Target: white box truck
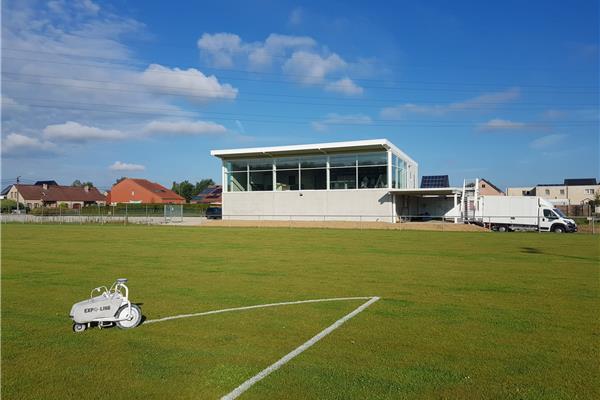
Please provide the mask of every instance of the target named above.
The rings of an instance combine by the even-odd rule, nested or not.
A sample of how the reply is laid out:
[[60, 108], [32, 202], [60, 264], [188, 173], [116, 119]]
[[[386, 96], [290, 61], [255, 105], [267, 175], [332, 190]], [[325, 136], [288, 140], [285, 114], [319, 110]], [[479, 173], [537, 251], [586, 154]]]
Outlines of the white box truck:
[[537, 230], [541, 231], [562, 233], [563, 232], [573, 232], [577, 231], [577, 225], [572, 219], [568, 219], [562, 212], [549, 202], [539, 197], [519, 196], [480, 196], [477, 202], [477, 206], [474, 213], [475, 217], [475, 222], [496, 231]]

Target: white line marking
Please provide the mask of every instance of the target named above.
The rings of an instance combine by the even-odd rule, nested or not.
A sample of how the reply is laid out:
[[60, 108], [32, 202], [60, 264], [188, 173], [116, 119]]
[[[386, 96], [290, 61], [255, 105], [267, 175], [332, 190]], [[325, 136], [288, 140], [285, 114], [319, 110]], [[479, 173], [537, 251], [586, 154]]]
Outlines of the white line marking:
[[184, 318], [216, 314], [228, 312], [245, 310], [278, 306], [299, 304], [312, 303], [335, 301], [342, 301], [357, 300], [372, 299], [376, 297], [369, 296], [367, 297], [349, 297], [339, 298], [319, 299], [298, 301], [274, 303], [241, 307], [231, 308], [188, 314], [177, 315], [145, 321], [143, 325]]
[[[380, 299], [379, 297], [371, 297], [370, 300], [363, 304], [328, 327], [300, 346], [254, 376], [247, 380], [225, 396], [221, 397], [221, 400], [232, 400], [237, 398], [255, 384], [309, 348], [350, 319], [357, 315], [372, 304]], [[334, 301], [334, 299], [323, 299], [322, 300], [304, 301], [305, 302], [330, 301]], [[295, 304], [296, 302], [290, 303], [279, 303], [282, 304]], [[345, 298], [348, 299], [360, 299], [358, 298]]]

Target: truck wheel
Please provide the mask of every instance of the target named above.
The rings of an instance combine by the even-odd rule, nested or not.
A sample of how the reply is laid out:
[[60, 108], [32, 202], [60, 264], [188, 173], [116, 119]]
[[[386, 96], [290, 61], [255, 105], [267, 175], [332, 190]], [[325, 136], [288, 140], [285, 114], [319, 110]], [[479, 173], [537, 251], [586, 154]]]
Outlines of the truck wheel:
[[74, 323], [72, 328], [74, 333], [80, 333], [86, 330], [86, 324], [78, 323]]
[[553, 232], [556, 233], [564, 233], [565, 231], [564, 227], [561, 225], [555, 225], [552, 229]]
[[497, 230], [500, 232], [507, 232], [508, 230], [509, 229], [505, 226], [498, 226]]
[[129, 308], [127, 305], [123, 306], [118, 310], [116, 314], [116, 318], [121, 321], [116, 322], [118, 328], [123, 329], [129, 329], [134, 328], [139, 325], [142, 319], [142, 314], [140, 308], [136, 305], [131, 304], [131, 314], [129, 314]]

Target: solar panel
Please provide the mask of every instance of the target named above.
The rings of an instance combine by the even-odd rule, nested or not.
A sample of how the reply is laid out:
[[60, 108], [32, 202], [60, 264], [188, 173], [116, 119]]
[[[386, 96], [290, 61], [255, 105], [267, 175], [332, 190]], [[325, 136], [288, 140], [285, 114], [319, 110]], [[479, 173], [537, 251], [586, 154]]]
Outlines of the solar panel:
[[448, 175], [438, 175], [436, 176], [423, 176], [422, 178], [420, 188], [442, 188], [449, 187], [449, 179]]

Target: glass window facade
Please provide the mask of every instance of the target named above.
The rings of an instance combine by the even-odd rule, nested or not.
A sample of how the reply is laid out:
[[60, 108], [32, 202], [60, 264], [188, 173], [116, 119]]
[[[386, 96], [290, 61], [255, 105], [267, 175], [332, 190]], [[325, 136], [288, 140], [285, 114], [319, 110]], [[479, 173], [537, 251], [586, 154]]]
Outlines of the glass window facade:
[[335, 190], [388, 188], [388, 175], [391, 171], [391, 188], [407, 188], [407, 162], [396, 155], [392, 153], [392, 165], [388, 167], [388, 151], [382, 151], [370, 152], [344, 153], [324, 155], [312, 155], [289, 157], [262, 158], [224, 161], [226, 186], [228, 192], [259, 191]]
[[408, 187], [407, 182], [407, 163], [396, 155], [392, 155], [392, 188], [396, 188], [396, 189]]

